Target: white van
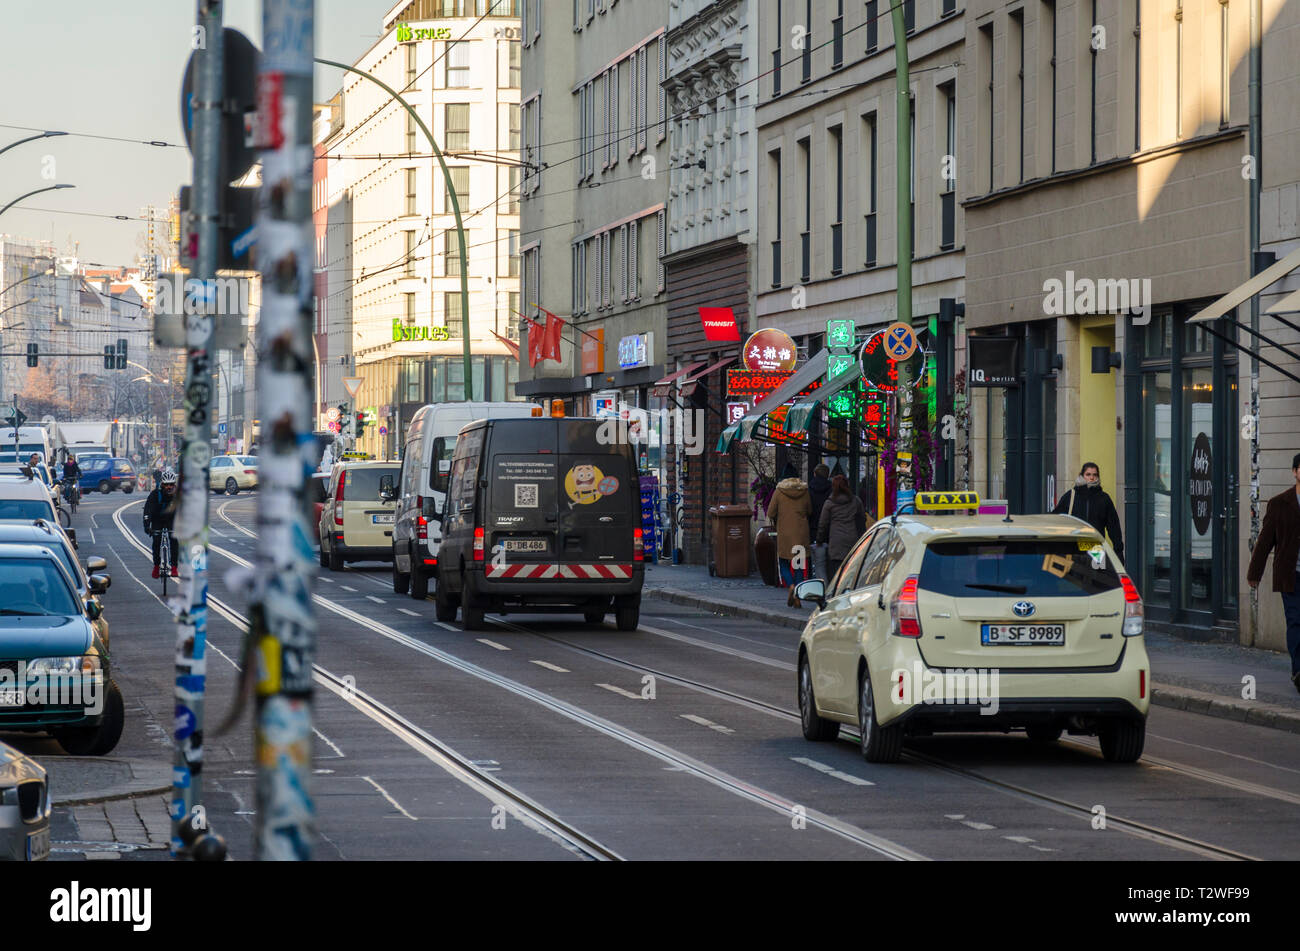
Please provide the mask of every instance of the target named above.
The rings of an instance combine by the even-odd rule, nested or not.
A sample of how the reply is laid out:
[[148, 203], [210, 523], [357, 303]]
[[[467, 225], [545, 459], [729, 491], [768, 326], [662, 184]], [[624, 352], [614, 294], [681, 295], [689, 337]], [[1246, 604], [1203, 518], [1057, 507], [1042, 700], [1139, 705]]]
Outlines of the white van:
[[[0, 461], [26, 463], [32, 452], [41, 455], [41, 460], [52, 466], [54, 462], [54, 447], [47, 430], [40, 426], [23, 426], [18, 428], [15, 436], [15, 429], [7, 426], [0, 429]], [[15, 456], [15, 441], [17, 448]]]
[[406, 431], [402, 449], [402, 468], [394, 493], [397, 506], [393, 535], [393, 581], [395, 593], [408, 593], [419, 601], [427, 598], [429, 578], [436, 577], [437, 558], [441, 537], [441, 525], [428, 517], [443, 508], [449, 472], [458, 434], [464, 426], [483, 419], [524, 418], [532, 416], [537, 404], [516, 402], [467, 402], [428, 404], [415, 413]]

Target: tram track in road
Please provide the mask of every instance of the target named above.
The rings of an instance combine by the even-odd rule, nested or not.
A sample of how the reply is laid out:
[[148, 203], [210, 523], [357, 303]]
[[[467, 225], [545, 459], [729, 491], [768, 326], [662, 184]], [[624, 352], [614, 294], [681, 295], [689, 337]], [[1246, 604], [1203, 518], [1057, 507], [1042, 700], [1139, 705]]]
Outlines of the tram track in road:
[[[318, 664], [313, 664], [313, 680], [403, 741], [447, 773], [507, 812], [527, 827], [550, 838], [563, 847], [587, 859], [602, 861], [623, 861], [622, 856], [566, 821], [519, 790], [482, 769], [462, 754], [344, 678]], [[246, 635], [248, 619], [209, 591], [208, 606]], [[127, 541], [145, 557], [152, 557], [151, 551], [133, 536], [121, 521], [123, 506], [114, 512], [114, 520]]]
[[[600, 661], [659, 678], [666, 682], [793, 723], [800, 722], [797, 711], [718, 686], [591, 648], [493, 614], [487, 620], [505, 629], [532, 636]], [[904, 751], [904, 759], [1004, 794], [1091, 822], [1095, 815], [1090, 807], [1056, 795], [991, 777], [977, 770], [932, 755], [909, 749]], [[1211, 859], [1235, 861], [1256, 861], [1256, 856], [1144, 822], [1107, 813], [1107, 824], [1132, 836]], [[1278, 800], [1294, 805], [1300, 803], [1299, 795], [1160, 758], [1148, 757], [1148, 768], [1159, 769], [1250, 795]], [[645, 632], [768, 666], [793, 670], [793, 666], [773, 658], [649, 627]], [[375, 630], [375, 622], [317, 595], [317, 603]], [[446, 656], [456, 665], [469, 663], [396, 631], [392, 632], [418, 650]], [[1061, 745], [1094, 754], [1095, 747], [1068, 739]], [[842, 741], [859, 742], [856, 731], [845, 725], [840, 734]], [[377, 585], [382, 582], [364, 572], [356, 572], [357, 576], [368, 577]], [[221, 517], [234, 524], [221, 506]], [[225, 557], [239, 558], [218, 548]], [[246, 535], [256, 535], [237, 525]]]

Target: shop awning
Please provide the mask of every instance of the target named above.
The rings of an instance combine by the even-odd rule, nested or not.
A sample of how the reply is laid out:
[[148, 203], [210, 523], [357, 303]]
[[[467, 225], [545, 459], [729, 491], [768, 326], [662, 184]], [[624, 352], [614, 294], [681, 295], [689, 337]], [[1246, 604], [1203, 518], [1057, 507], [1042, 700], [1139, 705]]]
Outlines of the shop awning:
[[692, 394], [701, 380], [715, 371], [736, 361], [738, 356], [731, 356], [720, 360], [704, 369], [693, 373], [682, 381], [681, 388], [681, 396], [688, 396]]
[[830, 383], [819, 388], [791, 406], [786, 419], [786, 430], [793, 432], [805, 431], [809, 420], [816, 408], [838, 392], [855, 384], [862, 376], [861, 365], [855, 362], [849, 370], [840, 374]]
[[824, 376], [828, 363], [828, 351], [822, 350], [796, 371], [787, 380], [756, 404], [739, 420], [722, 431], [717, 447], [717, 452], [726, 452], [734, 439], [739, 436], [742, 441], [749, 441], [754, 429], [764, 416], [794, 397]]
[[688, 365], [655, 382], [652, 395], [661, 397], [667, 395], [671, 386], [676, 380], [697, 370], [705, 365], [708, 361], [699, 361]]

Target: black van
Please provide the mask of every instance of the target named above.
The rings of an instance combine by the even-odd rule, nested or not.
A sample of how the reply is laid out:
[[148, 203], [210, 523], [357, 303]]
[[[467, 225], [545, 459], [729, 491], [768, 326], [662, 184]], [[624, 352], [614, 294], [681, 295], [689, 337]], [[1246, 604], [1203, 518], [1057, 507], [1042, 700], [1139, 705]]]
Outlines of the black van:
[[466, 631], [482, 629], [485, 613], [581, 612], [589, 623], [598, 623], [613, 609], [619, 630], [636, 630], [644, 577], [639, 480], [632, 445], [603, 444], [599, 437], [602, 419], [537, 417], [477, 421], [460, 430], [452, 460], [446, 504], [435, 516], [443, 524], [435, 611], [440, 621], [453, 621], [460, 607]]

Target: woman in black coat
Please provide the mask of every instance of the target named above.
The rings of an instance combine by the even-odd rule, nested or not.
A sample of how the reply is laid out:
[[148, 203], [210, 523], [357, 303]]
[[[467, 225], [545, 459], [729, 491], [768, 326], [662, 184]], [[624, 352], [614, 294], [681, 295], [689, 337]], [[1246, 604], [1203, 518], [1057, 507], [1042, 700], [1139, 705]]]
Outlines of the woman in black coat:
[[1120, 561], [1124, 562], [1124, 550], [1120, 522], [1116, 508], [1110, 496], [1101, 489], [1099, 469], [1096, 463], [1088, 462], [1083, 465], [1074, 487], [1062, 496], [1053, 510], [1053, 514], [1068, 514], [1079, 518], [1089, 523], [1105, 538], [1108, 532], [1116, 555]]

